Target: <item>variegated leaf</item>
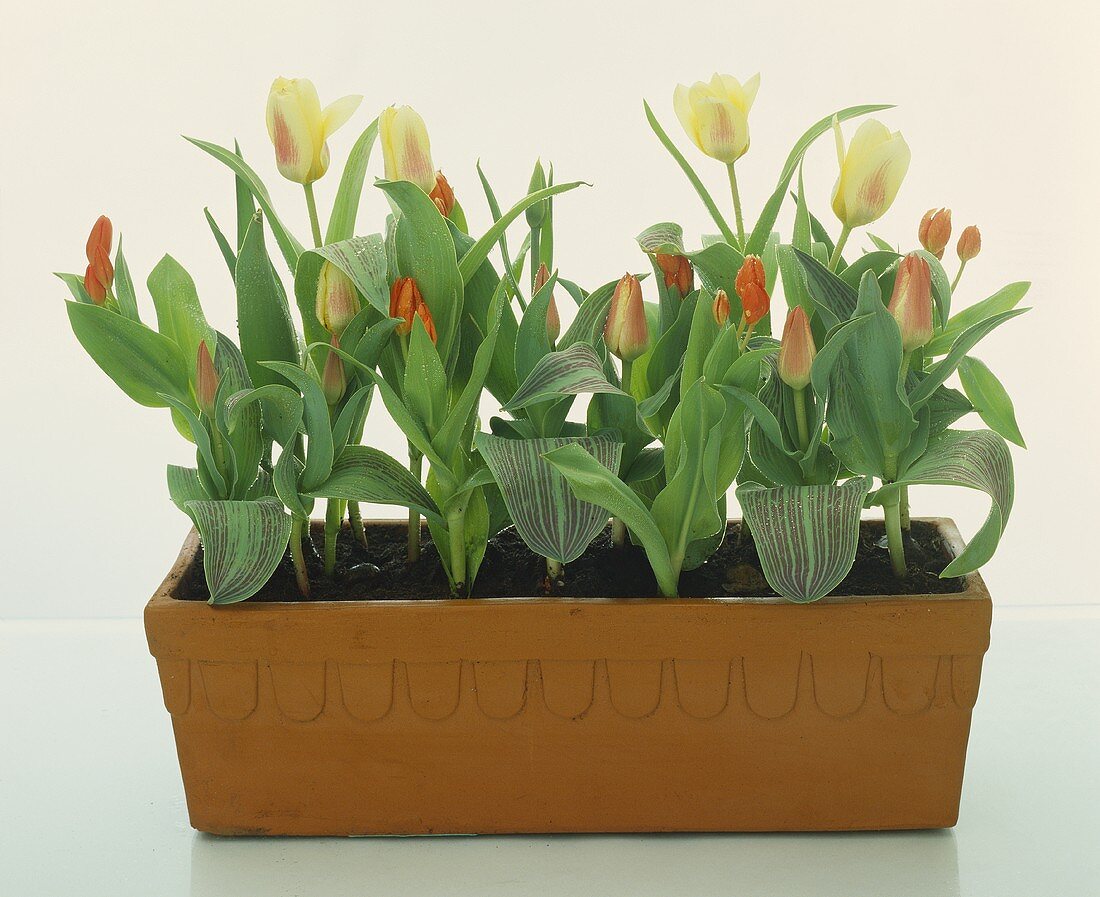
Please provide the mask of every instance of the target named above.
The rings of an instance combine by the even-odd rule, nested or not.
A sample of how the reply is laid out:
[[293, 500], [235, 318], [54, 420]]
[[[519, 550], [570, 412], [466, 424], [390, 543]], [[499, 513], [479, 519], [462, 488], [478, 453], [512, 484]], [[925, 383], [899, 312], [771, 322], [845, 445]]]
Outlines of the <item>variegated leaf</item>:
[[513, 411], [538, 402], [585, 393], [622, 393], [619, 389], [608, 382], [604, 374], [602, 362], [590, 345], [579, 342], [564, 350], [546, 354], [539, 360], [508, 403], [504, 406], [504, 410]]
[[389, 316], [389, 291], [387, 281], [387, 262], [384, 242], [380, 233], [355, 237], [308, 251], [332, 263], [349, 277], [366, 300], [384, 316]]
[[605, 509], [577, 498], [562, 475], [541, 455], [566, 445], [577, 445], [586, 450], [610, 472], [617, 473], [623, 444], [605, 436], [570, 438], [510, 439], [481, 433], [476, 436], [476, 445], [499, 485], [514, 525], [528, 547], [538, 554], [567, 564], [578, 558], [606, 524], [608, 515]]
[[279, 502], [271, 499], [256, 501], [190, 501], [185, 508], [196, 524], [202, 540], [205, 577], [210, 593], [210, 603], [215, 605], [232, 603], [248, 599], [267, 582], [283, 557], [291, 531], [291, 520]]
[[856, 477], [838, 485], [786, 486], [767, 488], [754, 483], [746, 483], [738, 487], [736, 494], [754, 536], [765, 578], [777, 593], [795, 602], [812, 602], [828, 594], [844, 579], [854, 562], [858, 541], [860, 513], [871, 484], [870, 477]]
[[683, 230], [681, 226], [673, 222], [660, 222], [645, 229], [635, 238], [642, 251], [648, 254], [658, 253], [675, 254], [684, 254]]

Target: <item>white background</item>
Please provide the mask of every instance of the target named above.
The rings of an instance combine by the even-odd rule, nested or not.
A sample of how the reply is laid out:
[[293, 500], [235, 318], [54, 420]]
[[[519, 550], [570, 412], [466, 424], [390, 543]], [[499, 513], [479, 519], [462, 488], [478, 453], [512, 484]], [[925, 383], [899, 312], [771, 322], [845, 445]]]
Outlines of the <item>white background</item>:
[[[333, 171], [316, 186], [325, 211], [349, 146], [378, 110], [392, 102], [412, 104], [428, 121], [436, 164], [447, 174], [478, 233], [489, 222], [473, 166], [478, 157], [508, 205], [522, 194], [535, 156], [554, 161], [559, 180], [582, 178], [595, 184], [557, 201], [557, 260], [564, 275], [591, 287], [645, 265], [632, 237], [656, 220], [678, 220], [694, 243], [713, 228], [686, 181], [647, 128], [640, 104], [645, 96], [721, 200], [725, 174], [683, 139], [671, 109], [672, 87], [722, 71], [744, 78], [760, 70], [763, 84], [751, 116], [752, 149], [738, 166], [748, 217], [754, 220], [794, 139], [812, 122], [836, 108], [862, 102], [897, 103], [882, 119], [902, 130], [913, 151], [912, 167], [895, 205], [874, 231], [912, 245], [920, 215], [930, 206], [951, 205], [957, 227], [979, 223], [985, 246], [965, 275], [956, 308], [979, 300], [1010, 280], [1031, 279], [1033, 312], [998, 331], [977, 351], [1011, 391], [1030, 451], [1017, 453], [1017, 503], [1000, 551], [984, 572], [997, 602], [1007, 604], [1093, 603], [1096, 405], [1098, 294], [1095, 261], [1097, 86], [1095, 10], [1085, 2], [1005, 3], [593, 3], [214, 3], [158, 4], [121, 0], [105, 5], [51, 1], [5, 7], [0, 35], [0, 266], [3, 295], [4, 418], [1, 617], [136, 616], [175, 554], [188, 523], [166, 498], [164, 464], [191, 463], [192, 451], [175, 433], [165, 412], [136, 407], [101, 374], [72, 337], [64, 312], [65, 288], [50, 271], [82, 271], [86, 231], [102, 211], [113, 218], [139, 285], [165, 251], [189, 268], [214, 326], [234, 332], [232, 285], [201, 214], [207, 204], [228, 230], [233, 222], [232, 175], [179, 137], [187, 133], [230, 145], [235, 136], [267, 182], [283, 217], [304, 237], [308, 232], [300, 189], [275, 174], [262, 117], [268, 86], [275, 75], [311, 77], [325, 103], [350, 92], [366, 95], [362, 109], [332, 141]], [[914, 514], [953, 515], [968, 536], [985, 517], [986, 498], [960, 490], [924, 489], [913, 496]], [[808, 155], [805, 180], [812, 204], [825, 221], [836, 162], [828, 135]], [[404, 442], [376, 402], [366, 440], [401, 457]], [[370, 186], [359, 215], [360, 233], [381, 230], [385, 204]], [[370, 174], [382, 174], [377, 153]]]

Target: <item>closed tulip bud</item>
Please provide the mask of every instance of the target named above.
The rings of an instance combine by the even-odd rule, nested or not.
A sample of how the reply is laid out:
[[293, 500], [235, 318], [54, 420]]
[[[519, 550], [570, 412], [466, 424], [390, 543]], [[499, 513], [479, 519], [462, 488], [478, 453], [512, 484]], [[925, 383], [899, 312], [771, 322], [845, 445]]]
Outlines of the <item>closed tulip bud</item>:
[[709, 82], [697, 82], [690, 86], [677, 85], [674, 94], [674, 109], [681, 124], [688, 136], [705, 155], [728, 164], [735, 162], [749, 149], [749, 135], [748, 116], [759, 87], [759, 74], [755, 75], [743, 84], [731, 76], [715, 74]]
[[86, 245], [86, 255], [88, 263], [84, 279], [84, 288], [96, 305], [103, 305], [113, 283], [114, 270], [109, 257], [112, 241], [112, 224], [106, 216], [100, 216], [91, 229]]
[[113, 238], [113, 229], [111, 220], [102, 214], [93, 225], [86, 244], [86, 255], [89, 265], [95, 262], [97, 248], [101, 248], [109, 254]]
[[198, 350], [196, 366], [195, 391], [199, 410], [210, 418], [214, 418], [216, 397], [219, 384], [219, 379], [210, 353], [205, 341], [201, 341]]
[[416, 184], [427, 194], [431, 194], [437, 184], [437, 174], [432, 162], [429, 137], [423, 118], [409, 106], [391, 106], [381, 112], [379, 119], [379, 134], [383, 153], [385, 178], [392, 181], [403, 180]]
[[[560, 334], [561, 330], [560, 318], [553, 292], [550, 293], [546, 322], [547, 336], [550, 343], [554, 343]], [[534, 292], [538, 293], [550, 280], [550, 273], [545, 263], [540, 263], [534, 282]]]
[[437, 172], [435, 185], [429, 195], [441, 213], [445, 218], [450, 216], [455, 204], [455, 194], [442, 172]]
[[690, 261], [683, 255], [656, 253], [655, 258], [656, 263], [663, 273], [666, 288], [675, 288], [682, 299], [691, 292], [694, 286], [694, 272]]
[[833, 118], [839, 167], [839, 175], [833, 190], [832, 205], [834, 212], [843, 225], [849, 229], [867, 224], [878, 219], [888, 210], [895, 198], [909, 166], [911, 152], [900, 132], [890, 132], [886, 126], [875, 120], [865, 121], [857, 130], [846, 151], [838, 118]]
[[266, 112], [266, 125], [275, 151], [277, 168], [284, 177], [296, 183], [309, 184], [324, 176], [329, 166], [328, 138], [345, 123], [357, 109], [362, 99], [359, 95], [350, 95], [335, 101], [322, 110], [316, 89], [309, 79], [288, 79], [279, 77], [275, 79], [270, 90]]
[[397, 279], [391, 287], [390, 302], [390, 318], [400, 318], [402, 323], [398, 324], [395, 331], [398, 335], [405, 336], [411, 331], [414, 317], [418, 307], [423, 301], [418, 287], [414, 279], [410, 277], [402, 277]]
[[[539, 228], [545, 219], [548, 209], [548, 200], [544, 199], [529, 206], [525, 211], [525, 215], [529, 228]], [[529, 194], [546, 188], [547, 184], [546, 175], [540, 160], [537, 160], [530, 179], [528, 189]]]
[[926, 212], [920, 223], [918, 233], [919, 240], [924, 249], [941, 259], [951, 236], [951, 209], [942, 208], [938, 210], [931, 209]]
[[323, 327], [335, 336], [340, 336], [351, 321], [360, 311], [361, 305], [357, 291], [351, 279], [337, 266], [326, 260], [322, 265], [318, 279], [316, 297], [316, 315]]
[[744, 299], [744, 292], [748, 283], [753, 283], [762, 289], [766, 289], [766, 274], [760, 257], [752, 254], [746, 256], [735, 278], [735, 290], [740, 298]]
[[965, 263], [977, 256], [981, 249], [981, 237], [979, 229], [975, 226], [971, 225], [964, 229], [960, 236], [957, 246], [957, 252], [961, 261]]
[[642, 355], [648, 349], [649, 337], [647, 320], [639, 280], [628, 273], [617, 284], [612, 297], [609, 315], [604, 330], [605, 342], [609, 351], [625, 362], [631, 362]]
[[781, 380], [790, 387], [797, 390], [805, 388], [810, 381], [812, 363], [817, 352], [808, 317], [804, 309], [799, 305], [789, 311], [783, 330], [782, 339], [777, 361], [778, 372]]
[[928, 262], [918, 254], [912, 252], [900, 261], [888, 309], [897, 322], [901, 335], [903, 351], [907, 353], [928, 343], [933, 335], [931, 272]]
[[91, 264], [89, 264], [86, 269], [84, 280], [85, 291], [88, 293], [94, 304], [101, 306], [105, 304], [107, 292], [106, 289], [98, 280]]
[[728, 296], [724, 290], [720, 289], [715, 294], [712, 306], [712, 311], [715, 322], [721, 327], [725, 325], [729, 319], [731, 307]]
[[416, 313], [424, 325], [427, 334], [433, 344], [437, 344], [437, 333], [434, 322], [427, 304], [422, 301], [417, 306]]
[[[347, 388], [347, 381], [343, 361], [337, 352], [329, 351], [322, 373], [322, 390], [329, 406], [336, 406], [342, 398]], [[334, 334], [331, 338], [331, 345], [333, 349], [339, 349], [339, 339]]]

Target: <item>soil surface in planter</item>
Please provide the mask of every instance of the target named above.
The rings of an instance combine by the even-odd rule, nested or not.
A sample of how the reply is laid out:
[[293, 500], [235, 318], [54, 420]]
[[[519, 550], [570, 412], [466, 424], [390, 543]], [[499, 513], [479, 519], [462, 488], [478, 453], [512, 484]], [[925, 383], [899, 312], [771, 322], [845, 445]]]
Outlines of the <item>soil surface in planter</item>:
[[[491, 539], [471, 597], [551, 596], [564, 597], [652, 597], [660, 594], [643, 550], [632, 546], [617, 548], [611, 543], [610, 526], [594, 541], [584, 555], [565, 568], [564, 582], [552, 583], [547, 579], [544, 559], [530, 551], [511, 527]], [[336, 577], [325, 579], [318, 554], [306, 552], [312, 587], [311, 600], [390, 600], [450, 598], [448, 583], [429, 533], [425, 527], [420, 561], [410, 566], [406, 561], [406, 528], [384, 524], [367, 526], [368, 549], [356, 541], [346, 526], [339, 539]], [[855, 565], [833, 594], [859, 596], [910, 594], [943, 594], [964, 591], [964, 578], [938, 578], [953, 556], [933, 524], [914, 520], [905, 547], [910, 570], [905, 580], [896, 579], [891, 570], [882, 521], [863, 521]], [[682, 574], [679, 591], [683, 597], [775, 596], [762, 575], [754, 543], [740, 533], [740, 523], [729, 523], [724, 543], [702, 567]], [[251, 601], [301, 601], [288, 555], [267, 584]], [[190, 600], [206, 600], [209, 596], [202, 572], [201, 549], [178, 597]], [[314, 541], [319, 548], [322, 534], [314, 531]]]

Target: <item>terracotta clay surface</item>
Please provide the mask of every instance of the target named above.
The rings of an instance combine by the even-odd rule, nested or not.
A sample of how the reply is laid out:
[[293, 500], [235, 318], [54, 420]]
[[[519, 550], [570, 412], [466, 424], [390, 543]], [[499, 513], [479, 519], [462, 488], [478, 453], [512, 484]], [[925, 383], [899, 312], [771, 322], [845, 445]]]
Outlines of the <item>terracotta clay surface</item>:
[[[991, 622], [991, 602], [979, 575], [970, 575], [965, 592], [950, 595], [867, 598], [832, 597], [804, 606], [777, 599], [499, 599], [241, 604], [218, 608], [173, 597], [198, 545], [192, 534], [167, 579], [145, 609], [146, 631], [172, 718], [192, 826], [203, 831], [230, 834], [370, 834], [642, 831], [794, 831], [946, 827], [957, 820], [966, 744]], [[950, 544], [962, 546], [953, 522], [937, 520]]]

